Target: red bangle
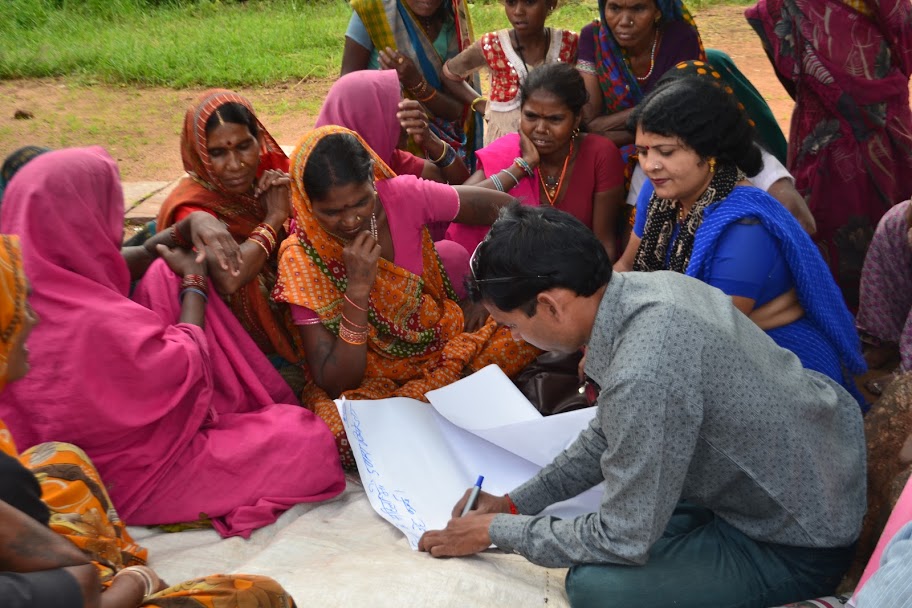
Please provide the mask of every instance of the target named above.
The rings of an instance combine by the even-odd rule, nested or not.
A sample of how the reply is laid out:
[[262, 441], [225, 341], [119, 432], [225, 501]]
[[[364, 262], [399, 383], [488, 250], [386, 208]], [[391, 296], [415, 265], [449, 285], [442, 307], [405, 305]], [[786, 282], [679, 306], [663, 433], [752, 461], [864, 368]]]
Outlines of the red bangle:
[[192, 244], [187, 241], [179, 229], [177, 223], [174, 223], [171, 228], [171, 236], [172, 240], [177, 247], [186, 248], [188, 249], [192, 247]]
[[346, 322], [359, 331], [363, 331], [368, 330], [368, 325], [361, 325], [356, 323], [350, 319], [345, 316], [344, 311], [341, 316], [342, 316], [342, 320]]
[[180, 288], [182, 290], [188, 288], [195, 288], [200, 290], [206, 294], [208, 294], [208, 286], [206, 278], [204, 276], [195, 274], [188, 274], [183, 277]]
[[506, 498], [508, 502], [509, 510], [510, 514], [514, 515], [518, 515], [519, 513], [518, 509], [513, 501], [509, 496], [508, 494], [505, 494], [505, 498]]
[[270, 241], [268, 237], [261, 231], [253, 231], [248, 237], [249, 240], [259, 245], [263, 249], [266, 254], [267, 258], [270, 258], [274, 249], [275, 241]]

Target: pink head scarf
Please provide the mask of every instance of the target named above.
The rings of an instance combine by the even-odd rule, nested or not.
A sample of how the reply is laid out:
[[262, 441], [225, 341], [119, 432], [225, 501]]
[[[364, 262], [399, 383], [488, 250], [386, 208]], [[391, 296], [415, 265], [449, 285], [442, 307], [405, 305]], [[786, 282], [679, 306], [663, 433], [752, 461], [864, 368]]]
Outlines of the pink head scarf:
[[[75, 443], [89, 454], [103, 475], [112, 467], [135, 471], [137, 483], [117, 477], [112, 495], [126, 518], [136, 500], [143, 500], [142, 481], [155, 476], [204, 421], [212, 389], [193, 378], [202, 375], [198, 344], [205, 341], [202, 328], [187, 326], [181, 329], [165, 324], [158, 314], [128, 299], [131, 277], [120, 251], [123, 232], [124, 202], [117, 165], [101, 147], [52, 151], [31, 161], [12, 180], [4, 198], [0, 220], [5, 232], [21, 236], [25, 271], [32, 284], [31, 304], [41, 320], [30, 335], [31, 372], [0, 394], [0, 413], [22, 448], [50, 440]], [[155, 386], [157, 390], [136, 390], [140, 387]]]
[[170, 523], [195, 519], [204, 511], [222, 534], [249, 534], [252, 529], [270, 523], [292, 504], [328, 498], [345, 488], [331, 432], [313, 413], [294, 405], [295, 397], [218, 296], [209, 298], [205, 328], [180, 322], [179, 279], [159, 260], [149, 268], [131, 300], [129, 271], [121, 253], [124, 205], [117, 165], [103, 149], [96, 147], [51, 152], [34, 159], [15, 176], [5, 194], [0, 219], [4, 232], [21, 236], [25, 271], [34, 288], [30, 301], [41, 320], [29, 337], [32, 371], [0, 394], [0, 415], [23, 448], [47, 441], [70, 442], [85, 450], [105, 480], [122, 519], [137, 524]]
[[400, 84], [395, 70], [364, 70], [347, 74], [334, 83], [328, 94], [315, 124], [315, 128], [330, 125], [342, 126], [359, 134], [384, 162], [389, 165], [400, 138], [401, 127], [396, 117], [398, 105], [402, 98]]

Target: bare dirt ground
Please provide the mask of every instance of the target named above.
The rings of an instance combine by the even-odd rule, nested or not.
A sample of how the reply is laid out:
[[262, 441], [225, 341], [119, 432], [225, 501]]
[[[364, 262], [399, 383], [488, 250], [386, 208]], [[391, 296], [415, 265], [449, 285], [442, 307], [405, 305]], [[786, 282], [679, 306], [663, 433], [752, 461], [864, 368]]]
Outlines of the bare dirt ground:
[[[182, 171], [178, 141], [186, 107], [203, 89], [174, 89], [78, 84], [69, 79], [0, 81], [0, 159], [24, 144], [38, 144], [54, 148], [97, 144], [106, 148], [118, 162], [124, 181], [160, 181], [175, 179]], [[765, 97], [787, 136], [792, 101], [777, 80], [758, 38], [743, 17], [744, 7], [730, 6], [707, 9], [695, 15], [705, 46], [725, 50]], [[261, 120], [280, 143], [292, 145], [314, 123], [321, 101], [333, 81], [329, 79], [241, 90], [253, 103]], [[16, 111], [26, 111], [34, 117], [28, 119], [14, 119]]]

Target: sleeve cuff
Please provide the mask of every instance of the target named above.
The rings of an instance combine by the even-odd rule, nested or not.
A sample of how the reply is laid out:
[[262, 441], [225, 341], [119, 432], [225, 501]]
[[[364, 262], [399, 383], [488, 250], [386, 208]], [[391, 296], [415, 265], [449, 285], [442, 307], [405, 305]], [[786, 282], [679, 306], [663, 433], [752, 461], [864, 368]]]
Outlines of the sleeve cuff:
[[546, 491], [536, 482], [536, 478], [534, 477], [508, 493], [510, 498], [522, 515], [536, 515], [547, 507], [555, 502], [549, 498]]
[[583, 60], [578, 60], [576, 66], [577, 70], [582, 73], [597, 75], [596, 66], [591, 62]]
[[504, 551], [518, 553], [522, 543], [523, 535], [526, 524], [533, 517], [522, 515], [497, 514], [488, 528], [492, 543], [500, 549]]

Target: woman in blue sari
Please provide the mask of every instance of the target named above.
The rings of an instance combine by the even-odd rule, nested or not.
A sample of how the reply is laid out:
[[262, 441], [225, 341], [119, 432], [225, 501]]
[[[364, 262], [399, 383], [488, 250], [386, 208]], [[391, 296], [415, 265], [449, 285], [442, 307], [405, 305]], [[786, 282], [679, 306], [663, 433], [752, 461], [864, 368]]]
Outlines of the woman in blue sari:
[[794, 352], [803, 367], [827, 375], [841, 384], [867, 408], [851, 377], [866, 370], [854, 322], [823, 259], [807, 233], [779, 202], [746, 180], [761, 171], [763, 162], [747, 118], [724, 88], [697, 76], [662, 82], [633, 112], [630, 123], [636, 127], [636, 148], [640, 164], [655, 189], [650, 196], [638, 202], [638, 224], [616, 269], [640, 271], [669, 270], [684, 273], [716, 287], [730, 296], [735, 307], [762, 328], [780, 346]]
[[[342, 62], [341, 74], [367, 69], [392, 69], [396, 71], [405, 95], [418, 101], [425, 107], [431, 119], [431, 129], [448, 147], [444, 155], [456, 152], [471, 162], [474, 150], [483, 146], [480, 117], [445, 91], [442, 79], [444, 63], [471, 45], [474, 36], [467, 6], [463, 0], [352, 0], [353, 13], [347, 30]], [[480, 91], [480, 82], [472, 82], [476, 89]]]

